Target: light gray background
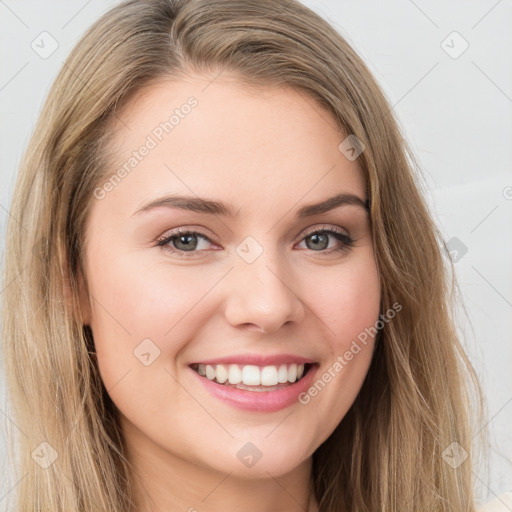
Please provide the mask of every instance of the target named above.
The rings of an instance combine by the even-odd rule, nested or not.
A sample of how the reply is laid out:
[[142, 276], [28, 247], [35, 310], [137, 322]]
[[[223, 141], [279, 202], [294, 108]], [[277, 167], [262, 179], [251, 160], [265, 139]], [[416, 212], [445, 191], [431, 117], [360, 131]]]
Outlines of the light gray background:
[[[460, 327], [465, 346], [482, 380], [488, 401], [492, 448], [488, 474], [484, 468], [474, 468], [478, 494], [483, 503], [506, 491], [512, 491], [512, 371], [512, 264], [512, 30], [512, 1], [428, 1], [397, 0], [382, 2], [347, 0], [305, 1], [303, 2], [329, 20], [355, 48], [367, 63], [381, 85], [423, 169], [429, 190], [428, 201], [447, 242], [455, 237], [468, 249], [455, 265], [473, 331], [462, 317]], [[0, 163], [0, 248], [3, 254], [5, 229], [16, 170], [49, 87], [70, 50], [87, 27], [116, 2], [104, 0], [56, 1], [0, 0], [1, 73], [0, 78], [1, 140]], [[5, 403], [5, 385], [0, 373], [0, 482], [0, 510], [3, 496], [15, 485], [5, 458], [5, 429], [11, 421]], [[44, 30], [58, 42], [57, 50], [45, 59], [31, 48], [32, 41], [40, 42]], [[470, 45], [465, 52], [453, 59], [464, 43], [452, 34], [455, 30]]]

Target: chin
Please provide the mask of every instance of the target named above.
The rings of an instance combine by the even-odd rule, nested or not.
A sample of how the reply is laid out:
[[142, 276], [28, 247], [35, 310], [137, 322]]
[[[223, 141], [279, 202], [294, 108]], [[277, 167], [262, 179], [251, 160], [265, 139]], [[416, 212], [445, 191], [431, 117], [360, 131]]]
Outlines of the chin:
[[241, 479], [267, 479], [271, 476], [276, 477], [287, 474], [303, 464], [308, 464], [309, 458], [302, 451], [298, 452], [294, 445], [286, 446], [271, 439], [272, 433], [265, 442], [262, 437], [260, 444], [257, 440], [250, 442], [234, 441], [233, 445], [219, 453], [219, 457], [214, 465], [216, 470]]

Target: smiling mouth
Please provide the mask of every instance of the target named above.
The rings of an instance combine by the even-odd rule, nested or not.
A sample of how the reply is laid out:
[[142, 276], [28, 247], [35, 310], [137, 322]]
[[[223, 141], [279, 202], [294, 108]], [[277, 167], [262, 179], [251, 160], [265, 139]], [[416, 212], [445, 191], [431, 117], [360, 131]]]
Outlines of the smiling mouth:
[[201, 376], [219, 385], [252, 391], [273, 391], [291, 386], [302, 379], [314, 365], [310, 363], [298, 364], [294, 363], [264, 366], [229, 364], [216, 364], [208, 365], [196, 363], [189, 366]]

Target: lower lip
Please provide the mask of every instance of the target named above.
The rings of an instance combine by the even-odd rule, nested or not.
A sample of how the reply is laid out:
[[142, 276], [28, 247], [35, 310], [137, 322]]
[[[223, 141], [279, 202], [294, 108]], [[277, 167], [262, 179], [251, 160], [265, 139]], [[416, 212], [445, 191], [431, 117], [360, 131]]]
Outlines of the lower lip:
[[272, 391], [249, 391], [228, 386], [214, 382], [200, 375], [195, 371], [190, 369], [210, 393], [214, 396], [239, 409], [257, 412], [275, 412], [290, 406], [298, 401], [298, 396], [310, 387], [318, 368], [318, 364], [314, 364], [309, 369], [305, 376], [295, 383], [278, 390]]

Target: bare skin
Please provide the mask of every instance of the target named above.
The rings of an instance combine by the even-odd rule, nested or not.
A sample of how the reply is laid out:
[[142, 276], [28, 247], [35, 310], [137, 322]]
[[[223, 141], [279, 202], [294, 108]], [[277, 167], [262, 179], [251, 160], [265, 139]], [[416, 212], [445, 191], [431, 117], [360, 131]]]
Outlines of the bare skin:
[[[317, 504], [309, 492], [313, 453], [342, 420], [358, 394], [369, 367], [374, 345], [373, 337], [337, 373], [332, 370], [333, 363], [348, 350], [357, 336], [379, 318], [380, 284], [374, 256], [368, 212], [360, 206], [348, 204], [301, 219], [295, 213], [303, 207], [345, 192], [367, 200], [365, 182], [357, 161], [351, 161], [337, 148], [345, 137], [336, 127], [334, 118], [310, 97], [291, 89], [270, 88], [254, 92], [226, 73], [212, 81], [213, 76], [198, 76], [159, 83], [142, 91], [121, 111], [115, 128], [114, 161], [107, 179], [151, 136], [157, 143], [117, 185], [103, 187], [94, 200], [88, 221], [85, 270], [90, 294], [82, 293], [81, 302], [85, 322], [92, 327], [101, 376], [113, 401], [121, 413], [121, 426], [135, 470], [137, 512], [238, 510], [242, 512], [317, 511]], [[288, 353], [317, 361], [317, 379], [330, 371], [331, 379], [308, 403], [295, 403], [277, 412], [244, 411], [211, 395], [189, 365], [198, 361], [248, 353], [270, 355]], [[230, 204], [237, 217], [160, 206], [135, 213], [150, 201], [172, 193]], [[198, 104], [158, 141], [154, 130], [192, 96]], [[262, 456], [251, 468], [242, 462], [236, 453], [250, 441]], [[178, 228], [195, 232], [186, 247], [179, 235], [164, 246], [156, 244]], [[145, 352], [153, 362], [146, 366], [134, 353], [145, 339]], [[351, 247], [324, 230], [336, 229], [353, 240]], [[259, 256], [250, 263], [241, 256], [240, 246]]]

